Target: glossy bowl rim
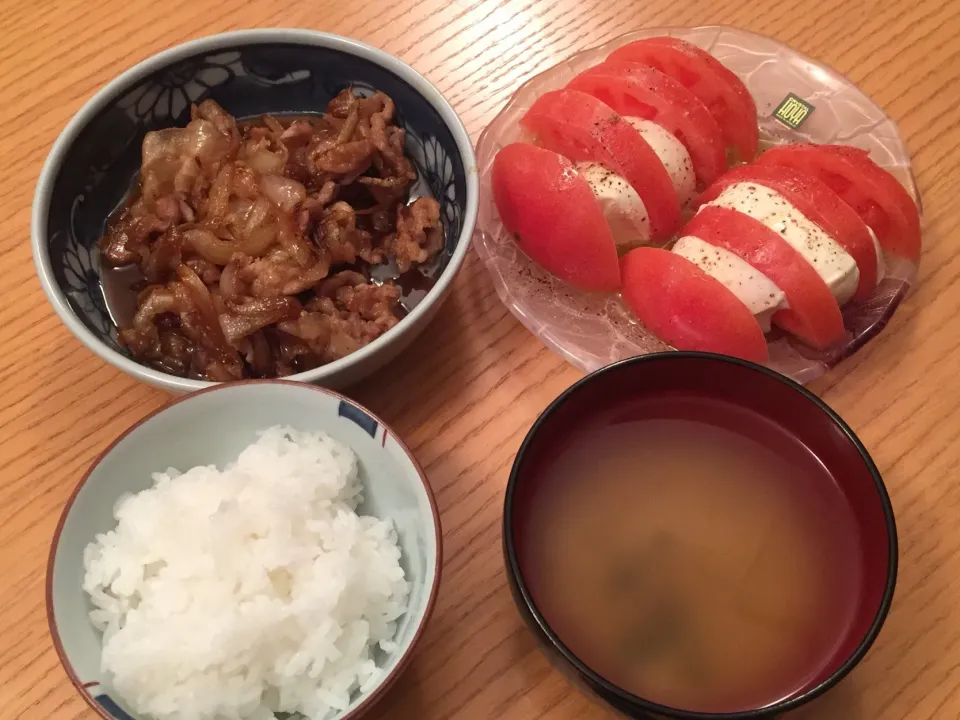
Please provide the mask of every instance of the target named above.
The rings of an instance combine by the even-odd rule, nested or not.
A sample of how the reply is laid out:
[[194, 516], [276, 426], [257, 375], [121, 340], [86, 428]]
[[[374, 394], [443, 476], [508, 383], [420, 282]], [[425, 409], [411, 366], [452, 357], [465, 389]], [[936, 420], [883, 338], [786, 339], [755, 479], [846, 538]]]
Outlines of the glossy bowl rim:
[[38, 177], [31, 208], [31, 246], [35, 270], [48, 301], [61, 321], [75, 337], [104, 361], [141, 381], [175, 392], [189, 392], [213, 386], [218, 383], [179, 377], [141, 364], [110, 347], [95, 335], [74, 312], [55, 279], [50, 258], [47, 218], [53, 198], [54, 185], [68, 150], [98, 113], [119, 95], [145, 76], [189, 57], [231, 47], [277, 43], [326, 48], [367, 60], [389, 71], [407, 83], [435, 109], [454, 138], [464, 168], [466, 192], [466, 210], [454, 250], [435, 284], [416, 307], [395, 326], [369, 344], [338, 360], [308, 371], [291, 375], [287, 379], [306, 383], [323, 382], [356, 364], [366, 361], [410, 331], [444, 298], [467, 255], [475, 228], [479, 205], [479, 177], [473, 144], [463, 123], [449, 102], [434, 85], [410, 65], [387, 52], [351, 38], [316, 30], [289, 28], [268, 28], [231, 31], [199, 38], [175, 45], [152, 55], [119, 74], [95, 92], [70, 119], [50, 149]]
[[393, 669], [382, 677], [354, 709], [339, 717], [339, 720], [357, 720], [379, 702], [406, 669], [433, 613], [438, 595], [442, 572], [442, 528], [440, 515], [433, 490], [422, 467], [413, 453], [392, 428], [377, 415], [359, 403], [333, 390], [319, 386], [287, 379], [252, 379], [230, 383], [219, 383], [172, 399], [133, 423], [96, 455], [71, 493], [61, 512], [50, 546], [44, 580], [45, 608], [49, 632], [60, 663], [73, 686], [95, 713], [103, 720], [117, 720], [94, 697], [89, 690], [90, 685], [81, 682], [63, 648], [53, 611], [53, 570], [63, 528], [76, 499], [94, 471], [121, 441], [150, 420], [179, 404], [208, 393], [231, 390], [253, 385], [275, 385], [288, 386], [304, 392], [316, 392], [327, 395], [338, 401], [346, 402], [365, 413], [382, 427], [405, 454], [417, 474], [431, 510], [436, 549], [435, 556], [435, 569], [432, 578], [427, 578], [429, 589], [423, 612], [409, 642], [400, 655]]
[[[743, 359], [713, 353], [692, 351], [668, 351], [627, 358], [603, 367], [585, 376], [562, 392], [537, 418], [526, 435], [515, 457], [505, 491], [502, 526], [503, 550], [508, 579], [522, 599], [521, 611], [528, 613], [550, 645], [582, 676], [622, 702], [648, 713], [658, 714], [676, 720], [762, 720], [795, 709], [821, 695], [841, 681], [864, 657], [879, 635], [891, 607], [898, 573], [898, 542], [895, 517], [889, 495], [880, 473], [865, 447], [847, 423], [819, 397], [795, 381], [771, 369]], [[781, 383], [787, 391], [797, 392], [818, 408], [856, 450], [872, 478], [884, 517], [889, 555], [886, 578], [880, 604], [872, 623], [854, 650], [829, 677], [807, 691], [761, 708], [723, 713], [684, 710], [655, 703], [620, 688], [590, 668], [571, 651], [549, 625], [535, 604], [522, 572], [516, 550], [513, 528], [514, 495], [521, 480], [521, 467], [530, 446], [535, 442], [540, 430], [554, 413], [572, 395], [588, 386], [601, 375], [621, 371], [625, 368], [652, 362], [666, 362], [691, 359], [704, 362], [738, 365], [767, 376]]]

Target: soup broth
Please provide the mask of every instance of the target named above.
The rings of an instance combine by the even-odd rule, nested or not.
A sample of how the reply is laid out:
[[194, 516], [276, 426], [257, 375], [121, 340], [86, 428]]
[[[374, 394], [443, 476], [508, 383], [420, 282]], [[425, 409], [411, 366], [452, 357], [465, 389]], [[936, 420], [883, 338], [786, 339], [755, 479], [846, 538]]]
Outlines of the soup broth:
[[728, 712], [766, 707], [801, 690], [828, 664], [850, 626], [859, 596], [859, 542], [851, 508], [830, 474], [809, 451], [774, 424], [741, 408], [700, 398], [674, 398], [645, 403], [606, 418], [572, 438], [544, 471], [520, 547], [524, 573], [537, 607], [566, 646], [586, 664], [614, 684], [645, 699], [679, 709], [707, 712]]

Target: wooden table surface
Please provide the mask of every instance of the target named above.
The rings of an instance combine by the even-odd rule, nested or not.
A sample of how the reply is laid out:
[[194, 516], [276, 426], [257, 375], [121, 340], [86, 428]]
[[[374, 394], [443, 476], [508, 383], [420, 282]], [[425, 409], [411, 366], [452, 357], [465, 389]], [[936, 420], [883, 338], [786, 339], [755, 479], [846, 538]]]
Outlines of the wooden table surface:
[[[955, 0], [806, 0], [802, 2], [723, 0], [263, 0], [246, 4], [208, 0], [5, 1], [0, 8], [0, 128], [0, 277], [5, 277], [0, 316], [0, 719], [54, 720], [93, 717], [62, 671], [47, 631], [42, 586], [49, 544], [62, 505], [90, 462], [121, 431], [169, 399], [113, 369], [81, 346], [55, 317], [35, 277], [29, 249], [29, 208], [40, 167], [58, 132], [94, 91], [122, 70], [170, 45], [202, 35], [245, 27], [294, 26], [333, 31], [372, 43], [403, 58], [434, 82], [456, 107], [474, 138], [520, 82], [580, 49], [645, 26], [728, 23], [771, 35], [847, 73], [899, 122], [913, 158], [926, 212], [926, 234], [919, 284], [881, 337], [813, 386], [856, 429], [883, 471], [897, 514], [901, 546], [900, 578], [894, 606], [879, 640], [862, 665], [834, 691], [793, 717], [847, 720], [954, 720], [960, 716], [960, 327], [960, 122], [960, 3]], [[442, 587], [432, 622], [409, 670], [373, 715], [377, 718], [533, 720], [607, 717], [552, 670], [519, 620], [505, 584], [499, 538], [503, 489], [513, 456], [535, 416], [580, 374], [541, 346], [504, 310], [476, 256], [470, 256], [451, 297], [418, 346], [405, 354], [386, 377], [365, 383], [350, 393], [386, 419], [410, 445], [429, 474], [443, 517], [445, 552]]]

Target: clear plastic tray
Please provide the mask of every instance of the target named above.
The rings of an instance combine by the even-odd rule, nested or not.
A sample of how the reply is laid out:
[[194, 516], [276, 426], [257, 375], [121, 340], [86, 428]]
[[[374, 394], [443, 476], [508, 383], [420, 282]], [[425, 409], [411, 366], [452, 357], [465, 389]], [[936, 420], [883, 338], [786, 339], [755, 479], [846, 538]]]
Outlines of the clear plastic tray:
[[[616, 295], [600, 295], [578, 290], [541, 269], [521, 252], [501, 224], [491, 193], [490, 176], [494, 155], [505, 145], [523, 138], [518, 121], [540, 94], [563, 86], [578, 73], [602, 60], [616, 47], [641, 38], [668, 35], [678, 37], [701, 46], [741, 77], [756, 101], [762, 146], [795, 141], [848, 144], [866, 149], [877, 163], [890, 170], [921, 205], [908, 154], [894, 122], [868, 97], [843, 76], [772, 39], [736, 28], [712, 26], [692, 28], [652, 28], [625, 35], [597, 48], [579, 53], [525, 82], [481, 135], [478, 145], [478, 164], [481, 180], [481, 201], [474, 246], [491, 274], [499, 297], [516, 317], [546, 345], [586, 372], [623, 358], [670, 349], [639, 324]], [[861, 347], [884, 328], [916, 277], [916, 265], [903, 262], [888, 267], [888, 275], [865, 303], [845, 306], [843, 314], [849, 338], [844, 346], [827, 353], [818, 353], [785, 336], [768, 335], [771, 367], [801, 383], [809, 382]], [[773, 112], [789, 92], [809, 101], [815, 109], [796, 131], [774, 119]]]

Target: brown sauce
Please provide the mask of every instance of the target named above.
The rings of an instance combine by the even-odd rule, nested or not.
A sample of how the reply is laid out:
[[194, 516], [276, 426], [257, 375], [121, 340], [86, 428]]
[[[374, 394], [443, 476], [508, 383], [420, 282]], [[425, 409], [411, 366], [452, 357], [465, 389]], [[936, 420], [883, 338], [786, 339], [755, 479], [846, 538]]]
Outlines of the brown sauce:
[[[146, 282], [138, 266], [130, 265], [115, 267], [101, 265], [101, 289], [107, 309], [114, 324], [119, 328], [131, 327], [137, 310], [137, 297], [146, 286]], [[439, 265], [435, 263], [428, 268], [414, 268], [402, 274], [397, 274], [395, 269], [387, 265], [372, 268], [366, 265], [362, 272], [375, 282], [392, 282], [400, 287], [401, 293], [397, 314], [401, 319], [410, 313], [421, 302], [436, 283], [440, 270]]]

